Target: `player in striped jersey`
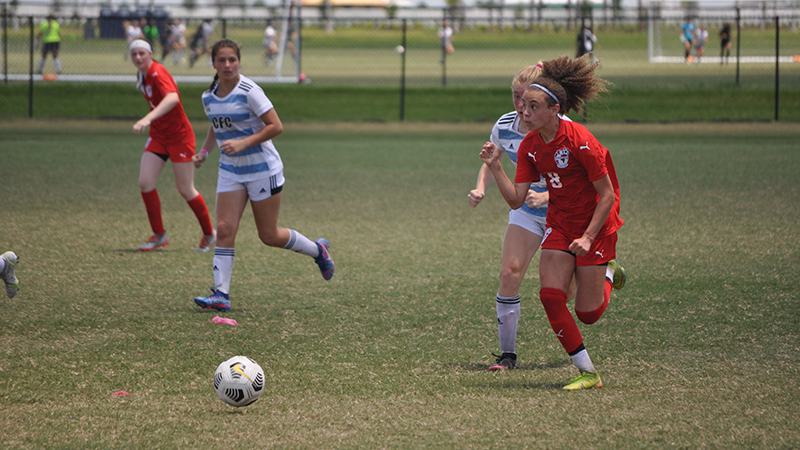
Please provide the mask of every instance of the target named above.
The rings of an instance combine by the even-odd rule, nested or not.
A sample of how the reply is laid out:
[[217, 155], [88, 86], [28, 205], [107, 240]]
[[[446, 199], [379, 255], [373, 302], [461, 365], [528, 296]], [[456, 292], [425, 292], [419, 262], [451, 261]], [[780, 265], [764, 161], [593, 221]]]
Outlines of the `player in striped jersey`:
[[193, 159], [197, 168], [207, 159], [207, 149], [220, 148], [220, 159], [217, 192], [216, 212], [218, 240], [213, 263], [215, 287], [211, 296], [194, 298], [195, 303], [203, 308], [225, 311], [230, 309], [230, 285], [235, 256], [234, 244], [240, 221], [248, 200], [251, 204], [260, 240], [268, 246], [285, 248], [314, 258], [325, 280], [331, 279], [334, 273], [334, 263], [328, 252], [329, 241], [322, 239], [314, 242], [294, 230], [278, 227], [278, 218], [284, 181], [283, 163], [271, 140], [283, 131], [282, 124], [272, 104], [263, 91], [256, 83], [239, 73], [240, 48], [233, 40], [223, 39], [214, 44], [211, 50], [212, 63], [217, 73], [210, 87], [202, 96], [203, 105], [212, 125], [207, 135], [202, 149]]
[[[545, 230], [548, 196], [545, 181], [531, 184], [526, 202], [521, 208], [510, 210], [508, 225], [503, 244], [500, 278], [500, 284], [496, 297], [496, 308], [498, 323], [498, 334], [501, 352], [495, 364], [489, 367], [489, 371], [518, 368], [516, 351], [515, 347], [520, 309], [520, 300], [519, 289], [530, 262], [538, 250]], [[519, 71], [512, 82], [512, 94], [515, 111], [503, 115], [493, 127], [490, 139], [500, 150], [500, 155], [506, 153], [516, 166], [519, 146], [528, 131], [521, 119], [523, 106], [521, 98], [527, 87], [540, 73], [542, 67], [538, 64], [534, 66], [528, 66]], [[482, 164], [475, 189], [470, 192], [468, 198], [470, 206], [477, 207], [494, 178], [487, 165]], [[570, 120], [564, 116], [562, 120]]]

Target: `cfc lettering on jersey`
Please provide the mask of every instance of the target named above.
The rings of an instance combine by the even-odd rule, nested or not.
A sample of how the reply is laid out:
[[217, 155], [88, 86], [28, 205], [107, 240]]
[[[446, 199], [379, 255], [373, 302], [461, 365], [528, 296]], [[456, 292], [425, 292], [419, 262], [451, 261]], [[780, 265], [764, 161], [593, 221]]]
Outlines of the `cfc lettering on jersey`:
[[214, 129], [227, 128], [232, 128], [232, 122], [231, 117], [225, 116], [220, 117], [212, 117], [211, 119]]
[[563, 149], [556, 151], [554, 157], [556, 164], [558, 168], [562, 169], [566, 168], [569, 164], [569, 149], [563, 147]]

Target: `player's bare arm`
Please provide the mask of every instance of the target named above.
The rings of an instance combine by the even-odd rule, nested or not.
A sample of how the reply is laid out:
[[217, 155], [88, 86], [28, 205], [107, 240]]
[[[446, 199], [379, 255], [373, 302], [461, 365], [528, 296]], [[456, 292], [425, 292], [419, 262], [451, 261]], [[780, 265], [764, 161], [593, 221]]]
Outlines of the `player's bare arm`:
[[[469, 206], [474, 208], [484, 199], [486, 189], [491, 185], [494, 180], [494, 178], [489, 168], [484, 163], [480, 168], [475, 189], [471, 190], [468, 196]], [[502, 158], [502, 152], [501, 150], [500, 158]]]
[[574, 240], [570, 245], [569, 250], [578, 256], [582, 256], [588, 253], [595, 238], [601, 231], [603, 226], [606, 221], [615, 201], [614, 189], [609, 176], [607, 175], [592, 183], [600, 197], [589, 225], [583, 235], [579, 238]]
[[[203, 144], [201, 148], [207, 150], [213, 150], [216, 146], [216, 140], [213, 131], [210, 127]], [[206, 161], [208, 156], [206, 152], [198, 151], [192, 158], [193, 163], [196, 168], [200, 168], [202, 164]]]
[[262, 143], [273, 138], [282, 133], [283, 129], [280, 119], [273, 108], [268, 111], [261, 116], [262, 121], [265, 123], [265, 127], [256, 133], [240, 140], [228, 140], [223, 142], [220, 146], [220, 151], [229, 156], [239, 153], [245, 149]]
[[133, 127], [133, 132], [136, 134], [143, 134], [153, 121], [165, 115], [181, 102], [177, 92], [171, 92], [166, 94], [160, 103], [144, 117], [135, 123]]
[[491, 142], [487, 142], [480, 153], [480, 158], [490, 170], [502, 195], [508, 204], [513, 209], [517, 209], [524, 204], [531, 182], [523, 183], [514, 183], [507, 177], [499, 160], [500, 150], [497, 145]]

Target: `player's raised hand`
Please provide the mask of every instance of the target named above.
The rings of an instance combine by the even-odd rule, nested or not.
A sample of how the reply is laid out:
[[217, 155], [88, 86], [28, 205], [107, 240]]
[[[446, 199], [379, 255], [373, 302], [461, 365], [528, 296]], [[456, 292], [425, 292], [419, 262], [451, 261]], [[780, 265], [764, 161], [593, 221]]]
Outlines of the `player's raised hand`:
[[526, 198], [525, 203], [528, 207], [533, 208], [538, 208], [546, 205], [549, 201], [549, 194], [547, 191], [540, 193], [536, 192], [532, 190], [529, 190]]
[[485, 164], [490, 165], [499, 160], [500, 151], [496, 144], [490, 142], [486, 142], [483, 147], [480, 153], [480, 158]]
[[485, 195], [485, 192], [475, 189], [470, 191], [468, 196], [469, 206], [475, 208], [481, 202]]
[[206, 153], [201, 151], [192, 156], [192, 161], [194, 165], [196, 168], [200, 168], [202, 164], [206, 161], [207, 157]]
[[143, 118], [135, 123], [133, 126], [133, 133], [138, 134], [143, 134], [150, 125], [151, 121]]

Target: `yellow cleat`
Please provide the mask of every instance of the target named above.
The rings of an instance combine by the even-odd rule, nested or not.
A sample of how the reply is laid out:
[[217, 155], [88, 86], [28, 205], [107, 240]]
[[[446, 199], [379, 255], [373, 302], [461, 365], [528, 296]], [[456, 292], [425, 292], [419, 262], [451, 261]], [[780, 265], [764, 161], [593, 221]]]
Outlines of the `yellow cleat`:
[[571, 390], [594, 389], [602, 388], [603, 384], [599, 374], [583, 371], [579, 377], [571, 379], [569, 384], [563, 387], [563, 390], [573, 391]]
[[615, 273], [612, 281], [612, 285], [614, 289], [621, 289], [625, 286], [626, 280], [626, 273], [624, 267], [620, 266], [616, 259], [609, 261], [608, 265], [615, 270]]

